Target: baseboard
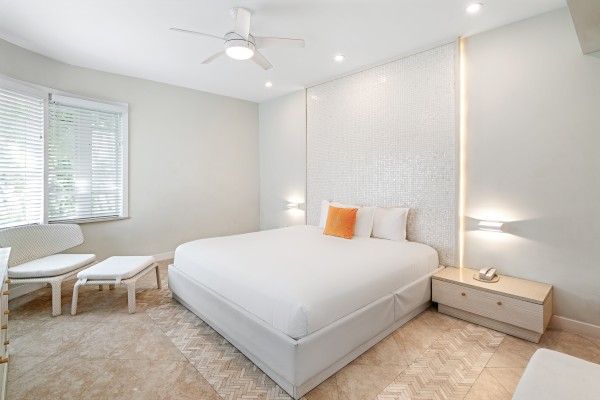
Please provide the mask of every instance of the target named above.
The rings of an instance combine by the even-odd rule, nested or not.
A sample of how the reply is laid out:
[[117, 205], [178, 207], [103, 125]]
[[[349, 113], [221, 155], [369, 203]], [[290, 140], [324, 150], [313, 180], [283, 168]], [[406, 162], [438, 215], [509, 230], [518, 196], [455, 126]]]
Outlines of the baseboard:
[[11, 300], [18, 297], [23, 296], [30, 293], [40, 289], [47, 285], [43, 283], [31, 283], [29, 284], [18, 284], [10, 286], [10, 293], [8, 299]]
[[594, 325], [579, 321], [570, 319], [563, 317], [553, 315], [549, 325], [554, 328], [560, 329], [593, 337], [600, 338], [600, 326]]
[[164, 252], [166, 253], [162, 253], [153, 255], [154, 259], [157, 261], [162, 261], [172, 259], [174, 258], [174, 252]]

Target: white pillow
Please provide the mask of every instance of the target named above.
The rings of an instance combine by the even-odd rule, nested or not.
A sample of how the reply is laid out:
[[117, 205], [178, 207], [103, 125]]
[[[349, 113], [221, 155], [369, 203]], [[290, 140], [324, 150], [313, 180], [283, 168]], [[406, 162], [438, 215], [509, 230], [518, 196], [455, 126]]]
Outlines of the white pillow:
[[375, 211], [377, 207], [373, 206], [374, 207], [363, 206], [347, 205], [335, 202], [331, 203], [334, 207], [343, 208], [358, 208], [356, 219], [355, 227], [354, 232], [354, 236], [361, 237], [370, 237], [372, 231], [374, 219]]
[[397, 241], [402, 241], [406, 240], [406, 229], [407, 217], [409, 209], [407, 208], [382, 208], [378, 207], [375, 211], [372, 233], [372, 237]]
[[371, 235], [376, 207], [364, 207], [352, 205], [347, 205], [335, 202], [330, 202], [326, 200], [322, 200], [319, 228], [324, 228], [326, 224], [329, 207], [331, 205], [340, 208], [358, 208], [354, 232], [354, 236], [361, 237], [370, 237]]
[[322, 200], [321, 207], [320, 219], [319, 226], [320, 228], [324, 228], [326, 224], [328, 214], [328, 210], [330, 203], [330, 202], [326, 200]]

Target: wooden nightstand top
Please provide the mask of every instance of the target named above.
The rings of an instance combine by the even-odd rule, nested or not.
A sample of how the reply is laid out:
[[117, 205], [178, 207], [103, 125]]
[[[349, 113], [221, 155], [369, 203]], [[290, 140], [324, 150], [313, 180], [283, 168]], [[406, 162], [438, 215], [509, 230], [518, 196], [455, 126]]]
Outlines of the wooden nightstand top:
[[539, 304], [543, 304], [548, 295], [552, 289], [552, 285], [527, 280], [501, 275], [499, 281], [495, 283], [488, 283], [479, 281], [474, 279], [473, 275], [478, 272], [477, 270], [462, 268], [447, 267], [433, 276], [432, 278], [464, 286], [477, 288], [487, 292], [498, 293], [511, 297]]

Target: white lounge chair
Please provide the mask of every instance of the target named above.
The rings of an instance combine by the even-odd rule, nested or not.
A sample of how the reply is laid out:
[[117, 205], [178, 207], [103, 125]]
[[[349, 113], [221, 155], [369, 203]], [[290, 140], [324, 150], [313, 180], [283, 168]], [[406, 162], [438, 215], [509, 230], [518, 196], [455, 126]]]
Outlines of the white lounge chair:
[[84, 241], [83, 235], [79, 225], [71, 224], [46, 224], [42, 225], [28, 225], [0, 230], [0, 247], [12, 247], [9, 260], [8, 277], [11, 284], [26, 283], [46, 283], [52, 286], [52, 316], [57, 316], [61, 314], [61, 288], [62, 282], [76, 274], [94, 262], [97, 257], [93, 254], [61, 254], [61, 252], [79, 245]]

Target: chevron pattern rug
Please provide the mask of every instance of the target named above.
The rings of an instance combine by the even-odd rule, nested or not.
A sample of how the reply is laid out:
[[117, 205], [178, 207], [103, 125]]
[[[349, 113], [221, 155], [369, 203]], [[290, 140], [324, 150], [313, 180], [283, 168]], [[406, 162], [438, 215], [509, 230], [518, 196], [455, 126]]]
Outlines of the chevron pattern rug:
[[290, 400], [291, 398], [265, 374], [232, 345], [197, 316], [175, 301], [170, 301], [157, 307], [146, 309], [146, 312], [217, 392], [225, 400], [247, 399], [276, 400]]
[[[157, 292], [154, 288], [150, 290], [140, 290], [137, 297], [138, 303], [166, 335], [210, 384], [222, 398], [227, 400], [246, 399], [275, 400], [288, 400], [292, 398], [231, 344], [197, 316], [172, 298], [172, 294], [167, 285], [167, 273], [162, 273], [163, 288]], [[442, 335], [402, 373], [372, 400], [412, 399], [416, 400], [445, 399], [463, 399], [505, 336], [504, 334], [472, 324], [461, 324], [459, 328], [451, 329]]]
[[503, 339], [506, 335], [475, 325], [469, 324], [463, 328], [450, 330], [443, 335], [377, 396], [377, 400], [399, 400], [462, 399], [466, 396], [471, 387]]

